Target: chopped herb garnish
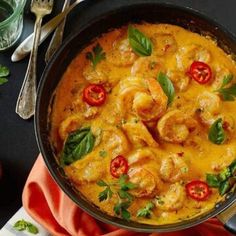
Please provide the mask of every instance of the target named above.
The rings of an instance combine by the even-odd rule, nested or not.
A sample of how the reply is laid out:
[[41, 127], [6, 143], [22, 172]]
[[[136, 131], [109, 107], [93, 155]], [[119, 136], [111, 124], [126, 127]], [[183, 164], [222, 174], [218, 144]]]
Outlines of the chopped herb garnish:
[[34, 234], [38, 234], [38, 232], [39, 232], [37, 227], [31, 223], [23, 219], [18, 221], [14, 224], [13, 228], [18, 231], [23, 231], [25, 230], [30, 233]]
[[218, 145], [223, 143], [225, 141], [226, 137], [225, 132], [223, 128], [223, 123], [222, 118], [220, 118], [216, 120], [211, 126], [209, 131], [208, 138], [211, 142]]
[[157, 79], [162, 88], [164, 92], [168, 98], [168, 105], [169, 105], [173, 102], [175, 95], [175, 90], [173, 85], [171, 81], [167, 76], [167, 75], [161, 72], [158, 75]]
[[115, 193], [118, 198], [118, 201], [114, 207], [114, 211], [116, 215], [120, 215], [123, 219], [129, 220], [130, 218], [130, 214], [128, 210], [127, 210], [131, 204], [133, 200], [133, 195], [128, 192], [130, 190], [136, 188], [136, 185], [128, 181], [128, 176], [126, 175], [121, 175], [117, 181], [113, 183], [106, 183], [105, 181], [101, 180], [96, 183], [101, 187], [105, 187], [105, 190], [99, 193], [98, 197], [100, 202], [111, 198]]
[[105, 60], [106, 56], [106, 55], [99, 43], [94, 47], [93, 46], [92, 52], [88, 52], [86, 55], [86, 58], [91, 61], [92, 64], [94, 69], [96, 68], [96, 66], [100, 61]]
[[104, 150], [103, 150], [99, 151], [99, 153], [100, 157], [104, 157], [103, 158], [107, 156], [107, 152]]
[[104, 201], [105, 200], [110, 199], [112, 197], [113, 193], [109, 184], [108, 185], [105, 181], [101, 180], [97, 182], [97, 186], [98, 185], [102, 187], [106, 187], [104, 191], [100, 192], [98, 197], [100, 202]]
[[154, 204], [151, 202], [150, 202], [143, 208], [139, 209], [137, 213], [137, 217], [139, 217], [150, 218], [150, 217], [152, 213], [152, 209], [154, 208]]
[[234, 101], [236, 96], [236, 84], [233, 84], [229, 87], [226, 86], [234, 79], [232, 78], [234, 78], [232, 74], [228, 74], [230, 75], [225, 76], [223, 80], [223, 82], [220, 88], [217, 90], [215, 91], [219, 93], [224, 101]]
[[113, 209], [116, 215], [119, 215], [117, 216], [121, 215], [122, 218], [128, 221], [130, 220], [131, 215], [129, 211], [127, 209], [130, 207], [131, 203], [130, 201], [123, 201], [125, 202], [120, 202], [116, 204], [115, 205]]
[[128, 33], [129, 43], [132, 48], [134, 52], [140, 56], [149, 56], [152, 54], [153, 46], [151, 40], [147, 37], [141, 32], [137, 29], [130, 25], [129, 25], [128, 29]]

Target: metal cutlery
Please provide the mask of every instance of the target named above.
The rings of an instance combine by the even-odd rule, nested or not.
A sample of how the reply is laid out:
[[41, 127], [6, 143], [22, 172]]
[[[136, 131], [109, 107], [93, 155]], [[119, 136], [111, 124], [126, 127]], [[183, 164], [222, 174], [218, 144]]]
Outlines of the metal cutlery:
[[31, 5], [31, 12], [35, 14], [36, 18], [34, 29], [33, 43], [33, 47], [31, 52], [29, 61], [25, 77], [17, 100], [16, 107], [16, 113], [21, 117], [24, 119], [28, 119], [29, 118], [33, 115], [35, 110], [36, 96], [36, 68], [37, 56], [38, 46], [40, 38], [42, 20], [44, 16], [50, 14], [52, 10], [53, 6], [53, 0], [32, 0]]
[[[85, 0], [77, 0], [72, 4], [70, 5], [68, 9], [61, 13], [56, 16], [43, 26], [41, 30], [41, 38], [40, 36], [39, 46], [48, 36], [60, 23], [70, 12], [75, 7], [80, 3], [84, 1]], [[24, 58], [29, 54], [32, 49], [33, 45], [33, 34], [31, 34], [18, 46], [12, 55], [11, 60], [14, 62], [18, 61]]]
[[[47, 50], [45, 56], [45, 62], [48, 63], [48, 62], [61, 45], [63, 38], [64, 28], [65, 26], [66, 16], [63, 21], [58, 25], [53, 35]], [[71, 0], [65, 0], [62, 10], [63, 13], [69, 6]]]

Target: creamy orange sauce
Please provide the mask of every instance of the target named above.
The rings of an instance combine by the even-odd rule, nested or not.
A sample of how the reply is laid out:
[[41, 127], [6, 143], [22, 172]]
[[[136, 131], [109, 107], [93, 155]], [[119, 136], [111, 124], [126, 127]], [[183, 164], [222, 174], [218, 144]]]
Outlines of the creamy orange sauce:
[[[92, 151], [81, 159], [69, 165], [64, 167], [65, 173], [78, 189], [92, 202], [110, 215], [115, 215], [113, 209], [118, 197], [115, 193], [111, 198], [99, 203], [98, 194], [105, 189], [97, 185], [97, 181], [102, 180], [108, 183], [117, 181], [110, 173], [110, 162], [118, 155], [122, 155], [128, 160], [129, 166], [128, 176], [130, 181], [138, 184], [138, 188], [129, 192], [135, 196], [129, 209], [132, 220], [156, 225], [177, 222], [203, 213], [213, 208], [218, 201], [222, 199], [217, 189], [211, 189], [212, 192], [205, 201], [197, 201], [186, 195], [185, 184], [193, 180], [206, 180], [206, 173], [218, 173], [235, 159], [236, 154], [235, 117], [236, 101], [227, 102], [222, 100], [216, 91], [222, 84], [224, 76], [233, 73], [235, 83], [236, 73], [235, 62], [219, 48], [213, 40], [191, 32], [177, 26], [164, 24], [150, 24], [133, 25], [152, 40], [153, 46], [152, 56], [146, 57], [140, 57], [133, 52], [127, 39], [127, 27], [116, 29], [99, 37], [89, 46], [83, 49], [70, 64], [56, 90], [56, 94], [51, 117], [51, 139], [59, 158], [61, 154], [64, 142], [69, 133], [82, 127], [90, 127], [96, 139], [95, 145]], [[92, 107], [85, 103], [82, 98], [83, 89], [90, 83], [103, 85], [107, 92], [106, 102], [102, 106]], [[209, 83], [202, 85], [189, 78], [186, 73], [193, 61], [203, 61], [211, 67], [213, 75]], [[227, 139], [222, 145], [216, 145], [208, 140], [209, 127], [220, 117], [230, 124], [230, 130], [226, 130]], [[175, 89], [174, 101], [169, 106], [165, 104], [166, 96], [155, 83], [159, 72], [166, 74], [173, 84]], [[98, 42], [106, 54], [106, 59], [99, 62], [94, 70], [86, 55]], [[138, 210], [146, 205], [150, 201], [154, 202], [151, 218], [136, 217]], [[144, 188], [146, 196], [140, 194], [139, 188]], [[107, 154], [101, 157], [101, 151]], [[156, 199], [162, 199], [161, 205]], [[134, 173], [139, 172], [135, 178]]]

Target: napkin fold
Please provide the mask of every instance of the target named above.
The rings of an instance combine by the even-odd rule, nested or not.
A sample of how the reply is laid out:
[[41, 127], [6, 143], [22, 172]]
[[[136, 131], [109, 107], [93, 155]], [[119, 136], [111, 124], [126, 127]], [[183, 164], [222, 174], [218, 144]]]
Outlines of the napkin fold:
[[225, 230], [221, 223], [216, 219], [211, 219], [199, 225], [188, 229], [170, 233], [154, 233], [150, 234], [133, 232], [122, 229], [100, 222], [80, 209], [58, 186], [51, 176], [45, 164], [41, 155], [39, 155], [31, 171], [24, 188], [22, 199], [24, 208], [33, 219], [44, 227], [54, 236], [111, 236], [190, 236], [213, 236], [217, 235], [224, 236], [231, 236], [231, 234]]

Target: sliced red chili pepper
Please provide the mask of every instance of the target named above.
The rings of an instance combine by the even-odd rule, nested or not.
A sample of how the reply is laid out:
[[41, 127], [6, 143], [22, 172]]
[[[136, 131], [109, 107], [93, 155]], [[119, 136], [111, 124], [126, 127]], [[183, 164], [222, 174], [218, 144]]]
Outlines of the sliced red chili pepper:
[[209, 82], [211, 80], [212, 76], [212, 71], [210, 67], [210, 66], [203, 62], [199, 61], [194, 61], [191, 65], [189, 71], [187, 73], [190, 77], [196, 81], [201, 84], [205, 84]]
[[197, 180], [193, 180], [195, 181], [192, 181], [185, 186], [186, 188], [187, 195], [194, 199], [198, 201], [203, 201], [207, 199], [210, 194], [210, 189], [207, 183], [203, 181]]
[[128, 170], [128, 163], [127, 161], [123, 156], [119, 155], [111, 161], [110, 166], [110, 172], [113, 177], [118, 178], [123, 174], [127, 174]]
[[83, 100], [88, 104], [92, 106], [98, 106], [102, 105], [105, 102], [106, 98], [106, 92], [103, 86], [101, 85], [91, 84], [84, 88], [83, 93]]

